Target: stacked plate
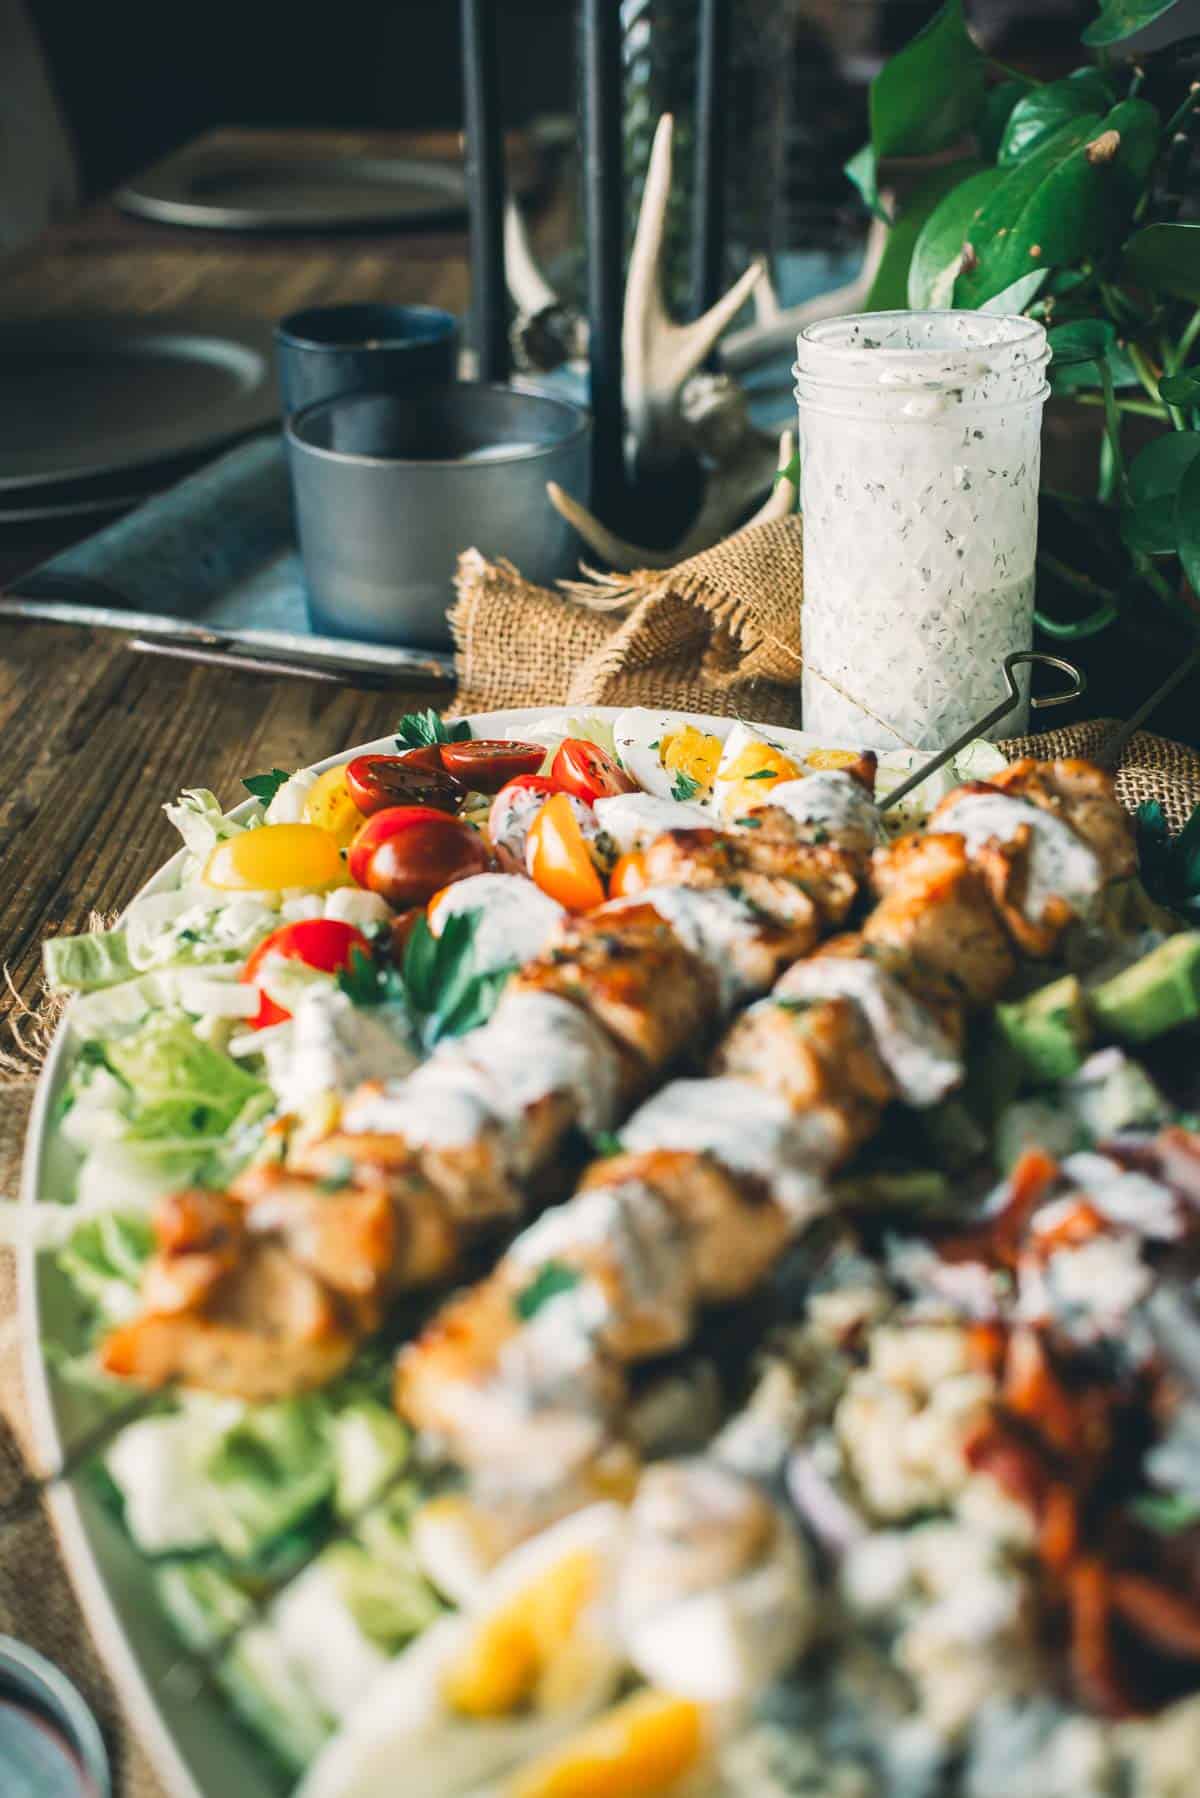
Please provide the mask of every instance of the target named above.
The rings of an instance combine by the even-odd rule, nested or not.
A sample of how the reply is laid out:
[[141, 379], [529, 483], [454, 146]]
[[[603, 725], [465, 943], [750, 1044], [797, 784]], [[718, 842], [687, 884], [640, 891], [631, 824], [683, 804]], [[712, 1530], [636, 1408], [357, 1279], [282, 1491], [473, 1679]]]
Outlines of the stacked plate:
[[91, 316], [0, 321], [0, 527], [75, 517], [115, 515], [176, 480], [202, 458], [269, 423], [278, 415], [268, 326], [244, 319], [173, 314], [168, 317]]

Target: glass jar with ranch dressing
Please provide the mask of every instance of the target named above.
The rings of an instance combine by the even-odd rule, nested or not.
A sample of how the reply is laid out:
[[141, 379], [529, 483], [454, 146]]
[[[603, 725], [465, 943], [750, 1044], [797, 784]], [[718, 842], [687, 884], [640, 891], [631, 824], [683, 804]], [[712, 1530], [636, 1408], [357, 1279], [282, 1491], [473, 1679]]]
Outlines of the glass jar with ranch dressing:
[[[801, 500], [804, 524], [803, 727], [829, 739], [878, 748], [943, 746], [1004, 695], [1003, 656], [1031, 647], [1041, 419], [1049, 354], [1044, 327], [1029, 319], [961, 311], [866, 313], [814, 323], [800, 334], [795, 369], [802, 463]], [[1026, 711], [1005, 718], [1003, 735], [1026, 729]]]

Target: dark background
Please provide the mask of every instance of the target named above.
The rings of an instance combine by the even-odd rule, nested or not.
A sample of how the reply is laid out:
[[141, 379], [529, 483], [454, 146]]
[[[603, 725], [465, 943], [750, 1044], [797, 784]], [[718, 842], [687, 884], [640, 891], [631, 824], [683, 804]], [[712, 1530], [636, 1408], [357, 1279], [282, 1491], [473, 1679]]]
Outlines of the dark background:
[[[424, 128], [456, 125], [461, 117], [457, 0], [338, 0], [325, 7], [288, 0], [204, 0], [197, 6], [160, 0], [29, 0], [77, 149], [85, 197], [99, 193], [201, 131], [217, 124]], [[937, 0], [735, 0], [735, 55], [743, 108], [754, 111], [757, 85], [778, 79], [781, 54], [790, 88], [790, 109], [799, 127], [820, 124], [819, 141], [828, 145], [829, 180], [837, 185], [837, 153], [862, 139], [866, 83], [884, 55], [907, 40], [936, 8]], [[507, 122], [518, 126], [543, 113], [571, 114], [574, 104], [574, 0], [495, 0], [501, 16], [502, 89]], [[968, 0], [967, 11], [994, 56], [1051, 75], [1078, 61], [1078, 30], [1095, 11], [1089, 0]], [[697, 0], [610, 0], [627, 21], [695, 14]]]

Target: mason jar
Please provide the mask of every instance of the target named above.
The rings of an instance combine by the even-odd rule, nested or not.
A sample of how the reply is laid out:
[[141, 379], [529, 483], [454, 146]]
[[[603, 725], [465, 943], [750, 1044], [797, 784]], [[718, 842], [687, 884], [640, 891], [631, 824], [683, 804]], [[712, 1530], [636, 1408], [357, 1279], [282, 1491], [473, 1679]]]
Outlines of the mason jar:
[[[950, 310], [864, 314], [817, 322], [800, 333], [795, 370], [802, 469], [804, 599], [802, 619], [804, 728], [829, 739], [866, 747], [940, 748], [1004, 695], [1003, 657], [1031, 647], [1041, 422], [1049, 351], [1043, 326], [1025, 318]], [[1027, 725], [1027, 705], [1004, 719], [996, 734], [1019, 734]]]

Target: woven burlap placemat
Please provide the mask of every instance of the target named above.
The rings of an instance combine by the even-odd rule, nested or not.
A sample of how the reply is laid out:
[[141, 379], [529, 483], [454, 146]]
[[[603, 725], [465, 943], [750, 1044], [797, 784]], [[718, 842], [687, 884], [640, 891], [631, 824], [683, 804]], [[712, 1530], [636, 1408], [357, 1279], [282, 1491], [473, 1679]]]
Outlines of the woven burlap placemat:
[[[455, 710], [468, 713], [528, 705], [638, 704], [730, 714], [777, 723], [799, 723], [803, 578], [799, 520], [789, 519], [755, 527], [671, 571], [586, 579], [564, 592], [535, 588], [507, 563], [488, 563], [474, 550], [461, 558], [453, 621], [459, 681]], [[77, 1683], [100, 1718], [116, 1762], [118, 1791], [126, 1798], [161, 1798], [162, 1789], [123, 1716], [85, 1628], [46, 1516], [39, 1512], [6, 1537], [0, 1559], [0, 1633], [11, 1634], [43, 1651]], [[1200, 799], [1200, 757], [1184, 746], [1144, 732], [1131, 739], [1116, 777], [1118, 797], [1131, 810], [1147, 798], [1161, 801], [1172, 830], [1178, 830]], [[15, 1283], [8, 1251], [0, 1250], [0, 1471], [0, 1491], [9, 1490], [28, 1444], [28, 1419], [18, 1363]], [[0, 1195], [17, 1192], [22, 1141], [35, 1079], [33, 1052], [27, 1070], [0, 1076]], [[1107, 739], [1114, 721], [1099, 720], [1002, 744], [1009, 755], [1089, 756]]]

